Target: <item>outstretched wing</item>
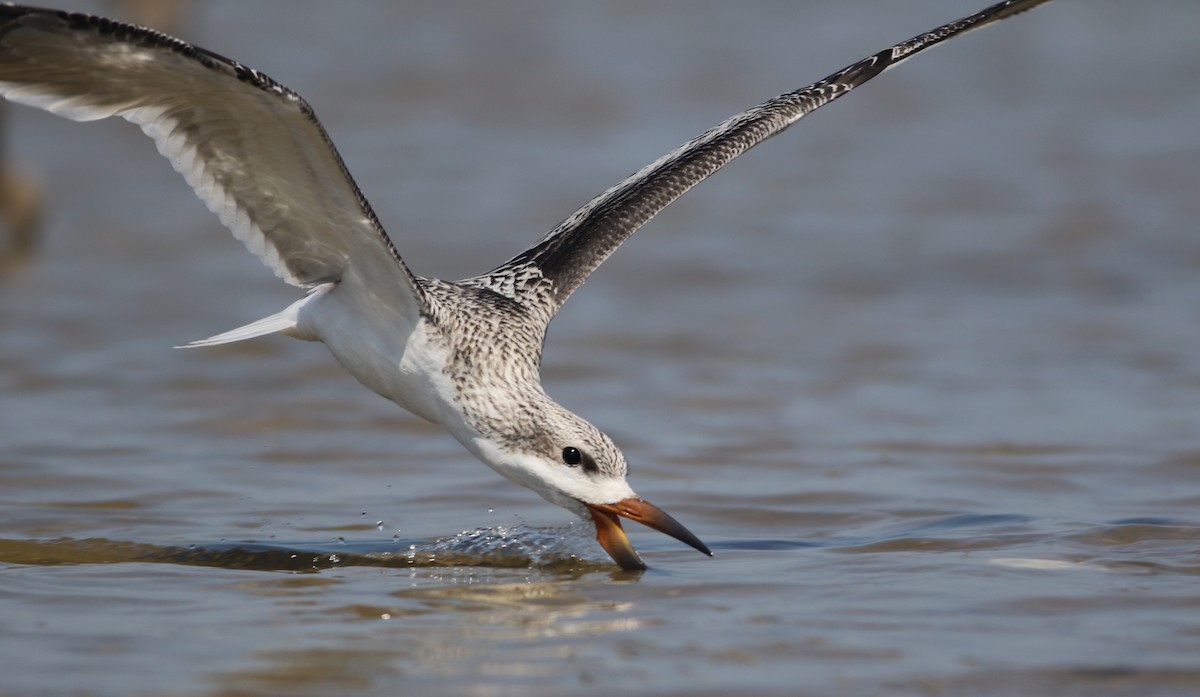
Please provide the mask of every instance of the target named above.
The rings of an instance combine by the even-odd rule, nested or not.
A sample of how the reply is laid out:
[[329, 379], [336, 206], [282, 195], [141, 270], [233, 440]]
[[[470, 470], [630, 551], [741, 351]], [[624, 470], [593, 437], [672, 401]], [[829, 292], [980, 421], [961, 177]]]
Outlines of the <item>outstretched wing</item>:
[[569, 296], [617, 247], [661, 210], [745, 151], [789, 127], [801, 118], [919, 52], [959, 35], [1032, 8], [1048, 0], [1008, 0], [875, 54], [805, 88], [782, 95], [735, 116], [657, 160], [595, 198], [542, 238], [537, 244], [491, 272], [465, 281], [504, 294], [541, 311], [548, 321]]
[[422, 291], [398, 255], [309, 105], [298, 95], [263, 74], [211, 52], [157, 32], [98, 17], [24, 7], [0, 6], [0, 93], [8, 99], [83, 122], [117, 115], [140, 126], [197, 194], [245, 246], [287, 282], [306, 288], [329, 282], [359, 283], [405, 312], [420, 312], [424, 304]]

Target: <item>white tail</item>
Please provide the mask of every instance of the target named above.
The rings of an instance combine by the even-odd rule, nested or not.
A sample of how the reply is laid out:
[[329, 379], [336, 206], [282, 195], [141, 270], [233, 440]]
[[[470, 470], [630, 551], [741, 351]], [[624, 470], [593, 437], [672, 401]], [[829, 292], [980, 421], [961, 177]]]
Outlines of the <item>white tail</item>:
[[334, 288], [336, 284], [324, 284], [311, 290], [306, 297], [299, 300], [280, 312], [240, 327], [203, 339], [194, 341], [173, 348], [192, 348], [213, 346], [241, 341], [280, 332], [299, 338], [303, 338], [311, 340], [317, 338], [305, 336], [292, 332], [297, 326], [299, 313], [302, 306], [317, 299]]
[[293, 305], [283, 311], [232, 330], [203, 339], [194, 341], [174, 348], [191, 348], [213, 346], [250, 339], [294, 328], [297, 324]]

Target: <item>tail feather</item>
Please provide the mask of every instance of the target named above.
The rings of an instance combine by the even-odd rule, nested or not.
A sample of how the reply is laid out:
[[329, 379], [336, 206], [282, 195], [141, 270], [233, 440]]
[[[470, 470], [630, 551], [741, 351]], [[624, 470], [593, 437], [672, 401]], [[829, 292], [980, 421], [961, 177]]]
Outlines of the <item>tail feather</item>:
[[241, 341], [280, 332], [293, 337], [311, 341], [320, 339], [317, 335], [302, 331], [297, 331], [298, 319], [301, 309], [308, 303], [318, 301], [337, 286], [333, 282], [311, 288], [305, 297], [295, 302], [280, 312], [232, 330], [203, 339], [190, 342], [174, 348], [190, 348], [214, 346]]
[[283, 311], [240, 327], [203, 339], [193, 341], [174, 348], [192, 348], [213, 346], [241, 341], [296, 328], [296, 308], [292, 306]]

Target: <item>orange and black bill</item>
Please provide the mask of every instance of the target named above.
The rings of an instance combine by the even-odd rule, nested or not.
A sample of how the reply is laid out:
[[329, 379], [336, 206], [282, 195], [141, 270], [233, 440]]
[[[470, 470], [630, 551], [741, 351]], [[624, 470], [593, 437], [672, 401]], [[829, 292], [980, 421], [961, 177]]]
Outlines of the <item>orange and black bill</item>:
[[626, 570], [643, 570], [647, 568], [631, 544], [622, 527], [620, 517], [628, 518], [675, 538], [707, 555], [713, 556], [707, 546], [675, 519], [654, 505], [639, 498], [628, 498], [615, 503], [605, 504], [585, 503], [595, 524], [598, 541], [620, 567]]

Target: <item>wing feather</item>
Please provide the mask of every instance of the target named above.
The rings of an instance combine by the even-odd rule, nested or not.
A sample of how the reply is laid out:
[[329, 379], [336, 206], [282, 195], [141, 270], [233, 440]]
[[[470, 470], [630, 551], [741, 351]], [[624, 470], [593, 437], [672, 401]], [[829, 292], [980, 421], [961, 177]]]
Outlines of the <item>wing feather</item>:
[[921, 51], [962, 34], [1032, 8], [1049, 0], [1007, 0], [870, 56], [807, 87], [778, 96], [733, 117], [688, 142], [594, 198], [542, 238], [534, 246], [486, 274], [464, 282], [500, 292], [538, 310], [547, 322], [581, 283], [630, 236], [666, 206], [750, 148], [779, 133], [808, 114]]
[[139, 125], [197, 194], [245, 246], [286, 282], [309, 288], [328, 282], [355, 282], [371, 287], [372, 293], [406, 311], [420, 312], [424, 306], [423, 292], [411, 272], [406, 268], [310, 107], [299, 95], [259, 72], [214, 53], [149, 29], [86, 15], [3, 5], [0, 9], [0, 92], [8, 99], [82, 122], [117, 116]]

